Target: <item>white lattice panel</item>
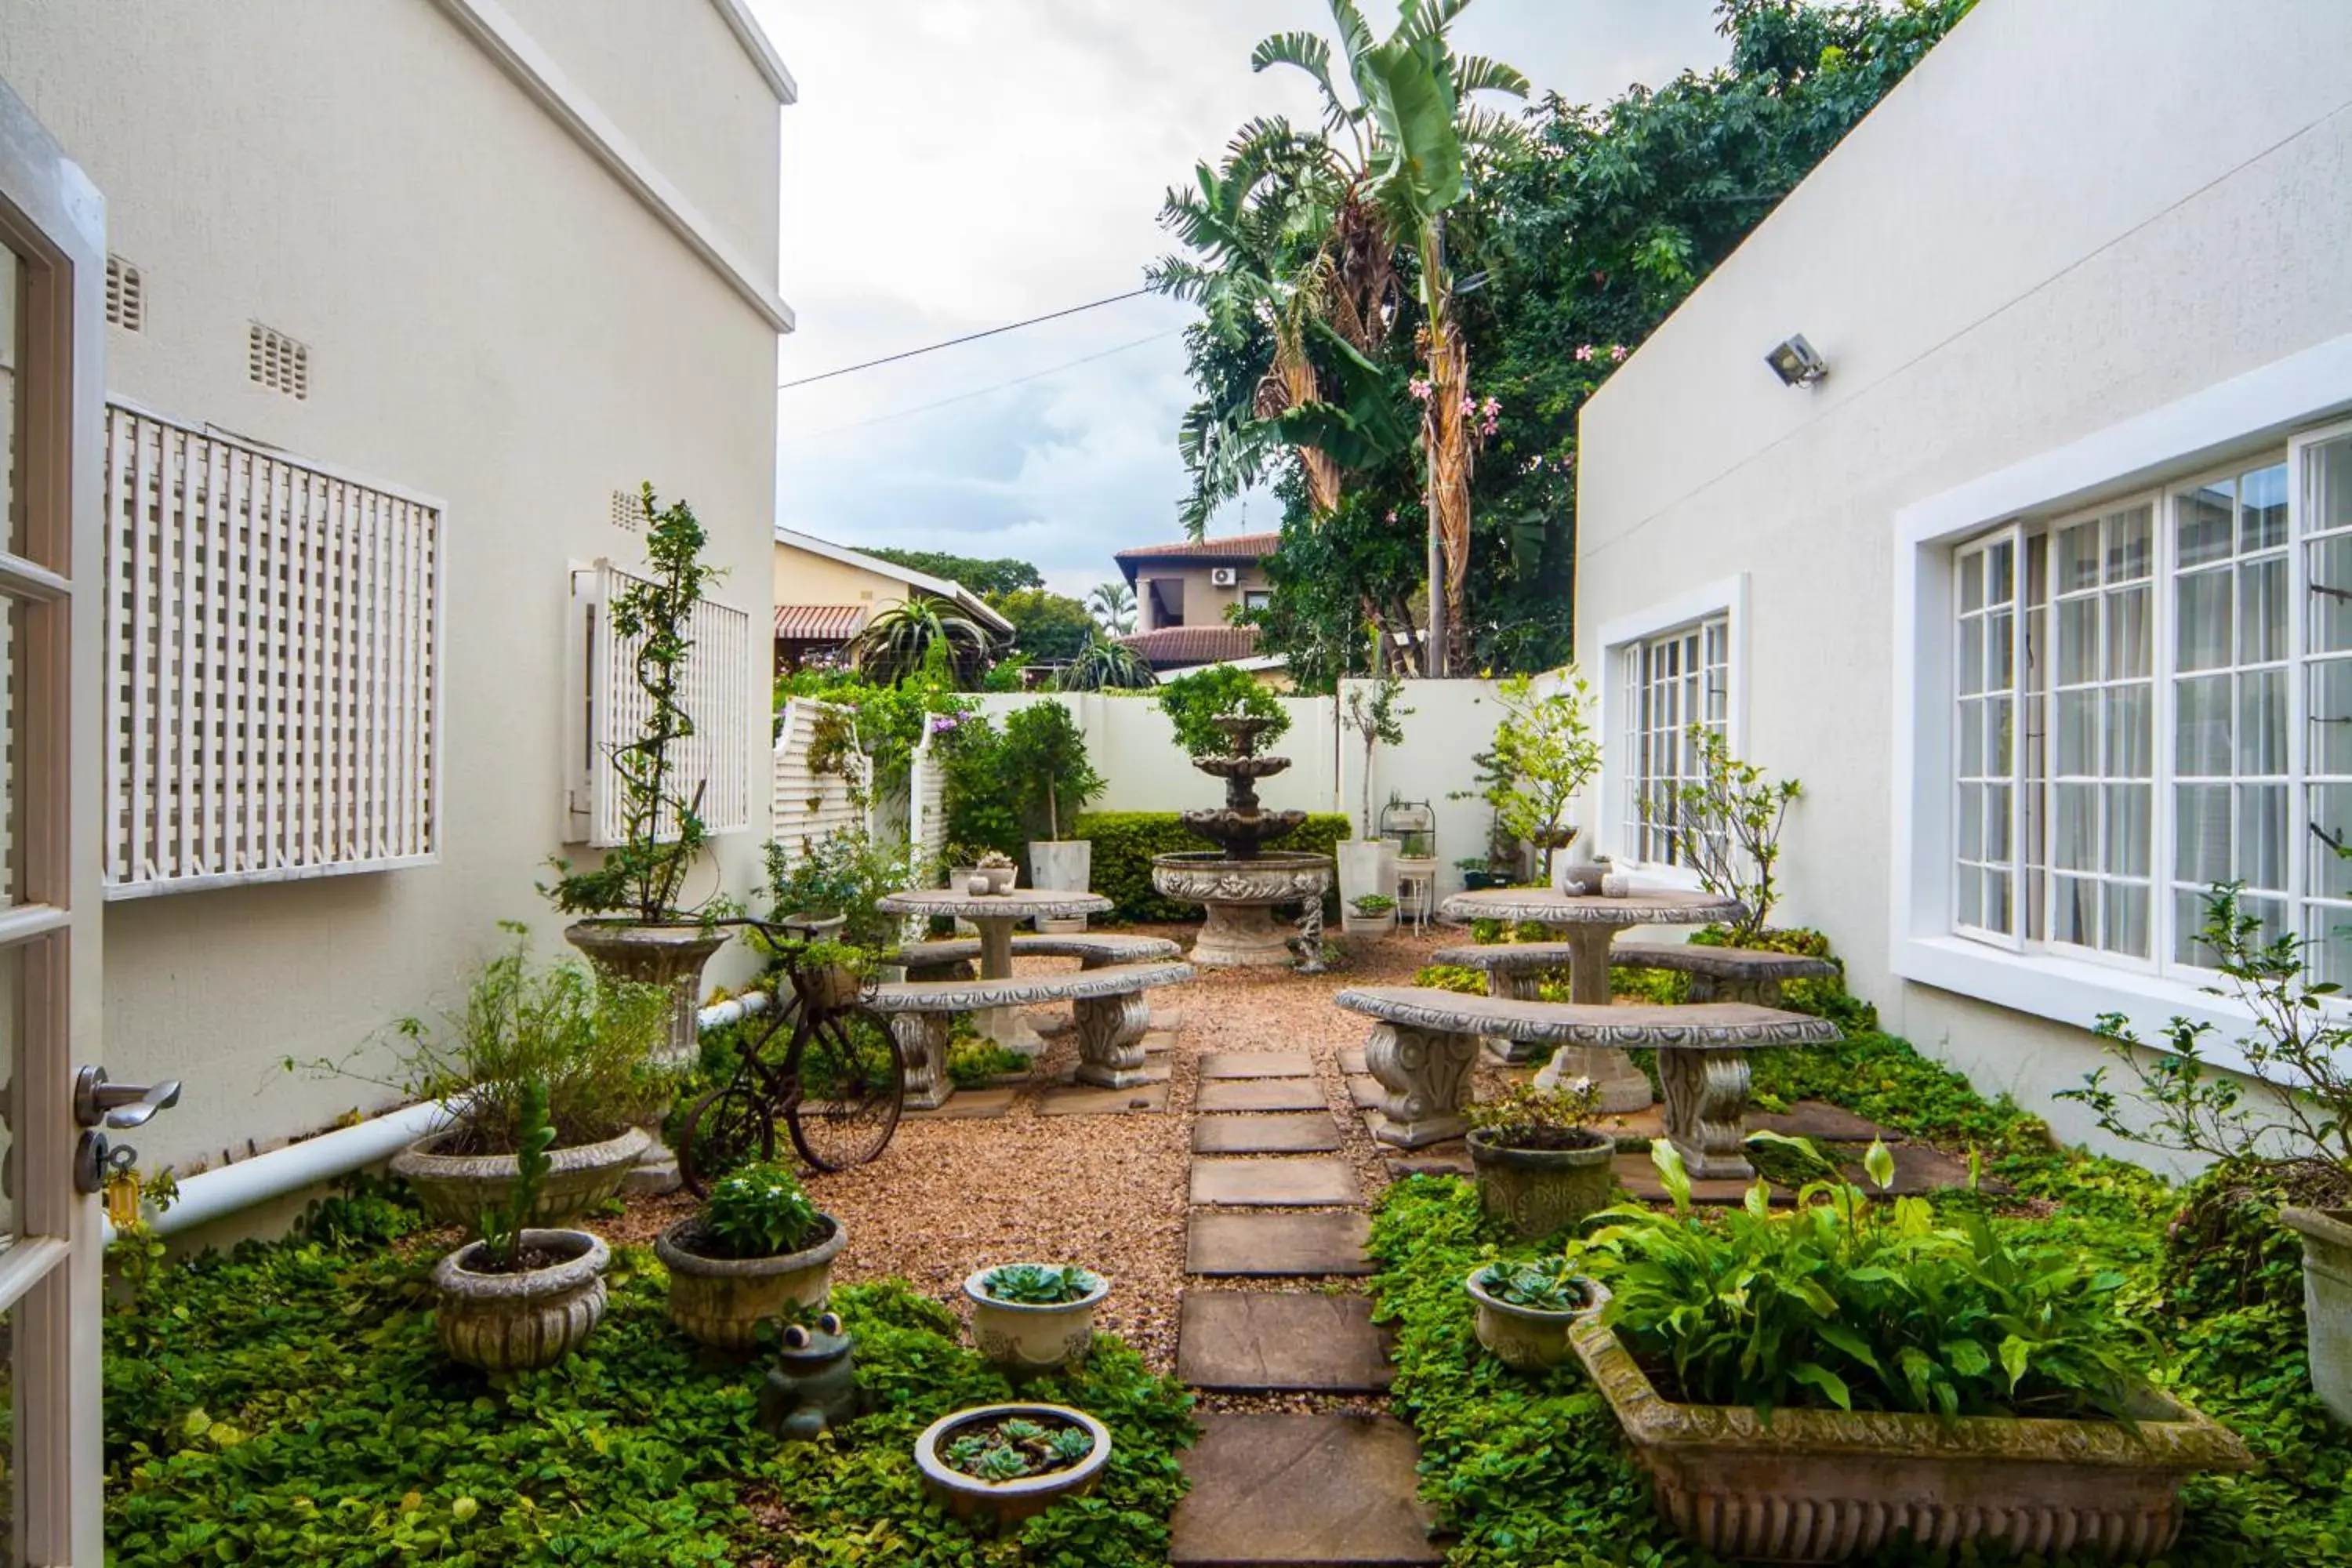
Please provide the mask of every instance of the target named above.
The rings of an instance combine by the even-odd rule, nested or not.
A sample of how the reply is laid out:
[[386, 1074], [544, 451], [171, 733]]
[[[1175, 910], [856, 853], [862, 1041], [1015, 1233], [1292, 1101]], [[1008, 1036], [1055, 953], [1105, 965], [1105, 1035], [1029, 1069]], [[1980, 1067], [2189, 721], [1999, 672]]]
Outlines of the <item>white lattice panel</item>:
[[810, 764], [818, 715], [826, 711], [845, 715], [845, 710], [801, 698], [788, 700], [779, 723], [773, 755], [772, 835], [789, 863], [799, 858], [805, 845], [861, 826], [861, 817], [851, 779], [838, 773], [814, 771]]
[[[751, 825], [752, 715], [756, 703], [755, 668], [748, 611], [705, 598], [690, 611], [688, 632], [690, 647], [681, 669], [678, 702], [691, 722], [691, 732], [674, 742], [669, 755], [679, 795], [690, 799], [700, 790], [698, 815], [710, 834], [742, 830]], [[574, 626], [583, 642], [589, 685], [584, 706], [587, 730], [572, 798], [576, 841], [607, 847], [625, 840], [625, 813], [612, 752], [635, 737], [652, 706], [636, 679], [635, 659], [642, 639], [619, 637], [611, 632], [607, 606], [626, 584], [636, 579], [607, 561], [573, 573]], [[676, 835], [675, 813], [666, 809], [656, 826], [660, 837]]]
[[386, 868], [432, 860], [438, 848], [439, 603], [444, 513], [441, 505], [119, 405], [107, 415], [107, 642], [110, 693], [105, 879], [110, 899], [220, 885]]
[[931, 736], [927, 732], [915, 752], [909, 784], [909, 854], [918, 868], [926, 868], [944, 853], [946, 840], [946, 823], [944, 808], [945, 770], [934, 750]]

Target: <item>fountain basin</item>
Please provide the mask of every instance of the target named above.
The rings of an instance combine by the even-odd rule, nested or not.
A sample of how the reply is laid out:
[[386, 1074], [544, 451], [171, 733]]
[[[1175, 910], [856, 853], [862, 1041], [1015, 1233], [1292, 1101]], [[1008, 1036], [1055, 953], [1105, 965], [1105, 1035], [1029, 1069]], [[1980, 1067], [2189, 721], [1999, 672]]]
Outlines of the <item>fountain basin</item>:
[[1287, 943], [1294, 933], [1273, 921], [1272, 911], [1276, 906], [1323, 897], [1331, 885], [1334, 862], [1328, 855], [1268, 850], [1244, 859], [1216, 851], [1164, 853], [1152, 858], [1154, 888], [1169, 899], [1204, 905], [1207, 917], [1190, 957], [1194, 964], [1208, 967], [1279, 966], [1291, 962]]

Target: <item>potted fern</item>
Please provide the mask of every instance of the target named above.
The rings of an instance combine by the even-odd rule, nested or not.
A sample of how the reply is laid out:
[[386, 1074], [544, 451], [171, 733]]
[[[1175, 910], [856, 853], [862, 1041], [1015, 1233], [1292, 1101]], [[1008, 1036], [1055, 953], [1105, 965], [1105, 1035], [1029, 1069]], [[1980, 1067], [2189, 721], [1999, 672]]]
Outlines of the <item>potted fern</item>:
[[665, 986], [672, 994], [671, 1053], [680, 1060], [694, 1057], [702, 969], [727, 938], [711, 925], [716, 905], [692, 910], [683, 902], [686, 877], [710, 837], [701, 809], [706, 783], [682, 778], [682, 747], [696, 732], [695, 720], [680, 700], [691, 649], [693, 614], [719, 573], [701, 560], [707, 535], [688, 505], [681, 500], [661, 508], [650, 483], [642, 486], [648, 574], [629, 580], [606, 605], [609, 634], [629, 647], [642, 717], [636, 735], [608, 749], [623, 806], [623, 837], [594, 868], [576, 870], [561, 857], [551, 861], [556, 879], [542, 889], [562, 912], [584, 917], [566, 929], [565, 939], [614, 978]]
[[972, 1332], [974, 1342], [985, 1358], [1014, 1374], [1063, 1371], [1084, 1362], [1092, 1347], [1094, 1310], [1109, 1291], [1109, 1279], [1082, 1267], [1016, 1262], [977, 1270], [964, 1281], [964, 1292], [973, 1304]]
[[478, 1216], [480, 1237], [442, 1258], [431, 1274], [438, 1297], [435, 1325], [439, 1343], [451, 1359], [489, 1373], [504, 1373], [551, 1367], [576, 1349], [601, 1321], [607, 1302], [604, 1274], [610, 1254], [604, 1240], [583, 1230], [531, 1227], [529, 1223], [553, 1163], [548, 1152], [556, 1134], [549, 1121], [546, 1085], [534, 1082], [522, 1094], [517, 1179], [504, 1204]]
[[1472, 1126], [1465, 1137], [1484, 1211], [1506, 1223], [1523, 1240], [1549, 1236], [1605, 1207], [1611, 1190], [1614, 1141], [1592, 1127], [1600, 1100], [1591, 1081], [1580, 1078], [1549, 1089], [1524, 1083], [1501, 1099], [1472, 1104], [1465, 1114]]
[[728, 1349], [751, 1347], [761, 1323], [779, 1317], [790, 1306], [822, 1307], [829, 1291], [831, 1263], [845, 1242], [841, 1223], [817, 1209], [787, 1163], [747, 1165], [715, 1182], [700, 1212], [668, 1227], [656, 1238], [655, 1251], [670, 1274], [667, 1310], [672, 1321], [700, 1343]]

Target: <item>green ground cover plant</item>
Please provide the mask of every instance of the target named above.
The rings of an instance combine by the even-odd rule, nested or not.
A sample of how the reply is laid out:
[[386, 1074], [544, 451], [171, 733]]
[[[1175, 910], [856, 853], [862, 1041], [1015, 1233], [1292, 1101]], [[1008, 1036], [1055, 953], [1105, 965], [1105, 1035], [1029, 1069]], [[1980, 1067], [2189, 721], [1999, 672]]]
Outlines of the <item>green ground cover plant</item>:
[[1076, 1405], [1108, 1424], [1115, 1447], [1100, 1487], [1001, 1538], [976, 1536], [924, 1499], [910, 1450], [923, 1426], [956, 1408], [1008, 1399], [1012, 1387], [961, 1344], [953, 1314], [892, 1280], [837, 1289], [833, 1302], [853, 1334], [869, 1411], [824, 1440], [782, 1447], [753, 1418], [765, 1357], [737, 1361], [699, 1352], [666, 1322], [663, 1272], [648, 1250], [615, 1248], [609, 1313], [581, 1352], [558, 1368], [496, 1384], [449, 1363], [435, 1345], [425, 1271], [440, 1241], [405, 1205], [372, 1192], [324, 1204], [299, 1238], [154, 1268], [107, 1322], [107, 1536], [110, 1562], [131, 1568], [205, 1563], [349, 1566], [420, 1561], [456, 1564], [766, 1564], [780, 1568], [910, 1565], [930, 1568], [1136, 1568], [1166, 1561], [1166, 1518], [1183, 1489], [1176, 1455], [1192, 1433], [1188, 1397], [1114, 1339], [1102, 1338], [1083, 1373], [1027, 1383], [1021, 1396]]

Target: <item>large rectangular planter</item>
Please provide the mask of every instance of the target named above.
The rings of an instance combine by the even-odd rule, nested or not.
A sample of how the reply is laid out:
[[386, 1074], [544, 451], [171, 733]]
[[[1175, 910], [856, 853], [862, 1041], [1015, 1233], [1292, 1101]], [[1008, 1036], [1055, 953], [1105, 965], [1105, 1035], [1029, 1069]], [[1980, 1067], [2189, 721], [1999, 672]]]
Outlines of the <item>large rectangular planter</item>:
[[2281, 1220], [2302, 1236], [2305, 1250], [2305, 1288], [2310, 1376], [2316, 1394], [2337, 1421], [2352, 1425], [2352, 1211], [2288, 1207], [2282, 1212]]
[[1664, 1398], [1595, 1309], [1571, 1329], [1571, 1342], [1654, 1479], [1657, 1508], [1683, 1535], [1720, 1558], [1779, 1563], [1830, 1563], [1868, 1554], [1906, 1533], [1920, 1548], [2001, 1540], [2017, 1552], [2074, 1552], [2141, 1563], [2166, 1551], [2181, 1528], [2180, 1481], [2192, 1472], [2244, 1469], [2252, 1462], [2242, 1441], [2209, 1418], [2149, 1389], [2135, 1432], [2114, 1421], [1965, 1416], [1950, 1422], [1908, 1414], [1781, 1409], [1766, 1424], [1751, 1408], [1680, 1405]]

